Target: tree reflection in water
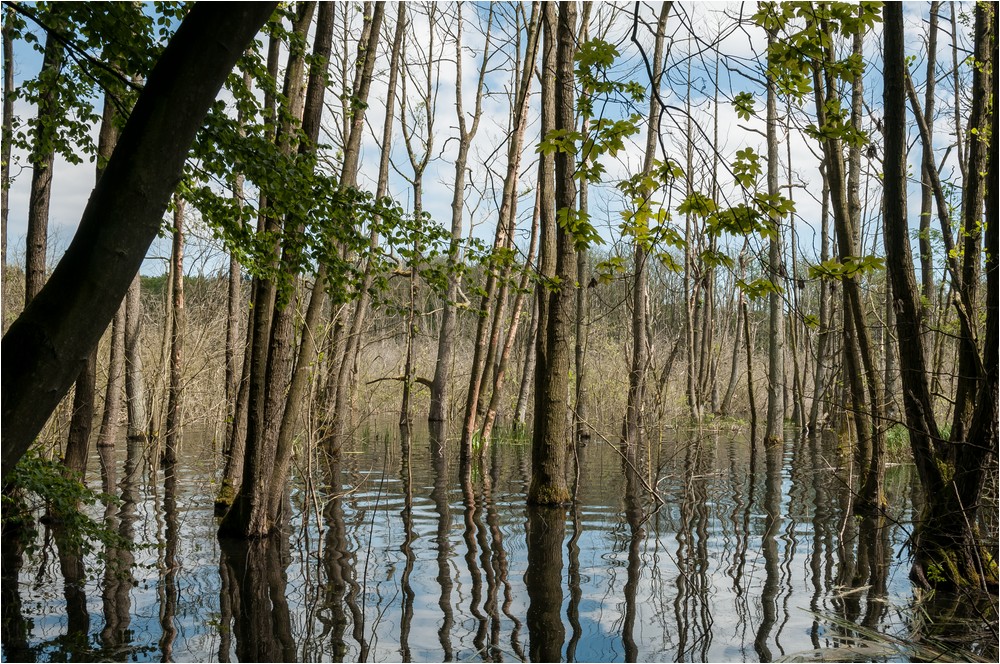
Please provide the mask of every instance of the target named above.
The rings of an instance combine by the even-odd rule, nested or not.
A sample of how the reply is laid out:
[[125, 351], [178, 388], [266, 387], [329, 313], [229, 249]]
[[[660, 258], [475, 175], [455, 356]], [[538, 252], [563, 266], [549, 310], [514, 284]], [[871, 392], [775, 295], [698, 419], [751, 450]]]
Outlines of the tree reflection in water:
[[528, 505], [527, 510], [527, 568], [524, 579], [529, 602], [526, 615], [526, 619], [529, 636], [529, 655], [532, 662], [557, 662], [562, 660], [562, 650], [565, 639], [565, 629], [561, 615], [563, 594], [562, 587], [562, 546], [564, 538], [566, 510], [560, 507], [545, 507]]
[[[115, 506], [95, 505], [92, 513], [126, 541], [149, 542], [153, 546], [75, 555], [53, 529], [42, 528], [29, 549], [3, 546], [3, 657], [8, 660], [105, 659], [372, 661], [415, 660], [752, 661], [840, 650], [874, 633], [889, 632], [909, 644], [948, 644], [988, 659], [997, 655], [993, 608], [964, 598], [915, 601], [905, 572], [912, 471], [905, 467], [889, 469], [886, 488], [890, 507], [887, 517], [856, 520], [851, 514], [850, 471], [836, 441], [802, 437], [751, 455], [745, 438], [687, 431], [627, 450], [596, 443], [577, 450], [570, 480], [575, 502], [563, 509], [526, 508], [524, 501], [530, 458], [521, 439], [495, 438], [486, 459], [462, 464], [454, 441], [414, 429], [387, 447], [383, 431], [336, 458], [302, 463], [298, 469], [316, 468], [311, 484], [292, 482], [282, 533], [259, 542], [218, 541], [213, 513], [212, 451], [192, 444], [174, 467], [142, 467], [142, 445], [122, 446], [102, 459], [105, 485], [122, 498]], [[657, 509], [646, 486], [654, 487], [667, 502]]]

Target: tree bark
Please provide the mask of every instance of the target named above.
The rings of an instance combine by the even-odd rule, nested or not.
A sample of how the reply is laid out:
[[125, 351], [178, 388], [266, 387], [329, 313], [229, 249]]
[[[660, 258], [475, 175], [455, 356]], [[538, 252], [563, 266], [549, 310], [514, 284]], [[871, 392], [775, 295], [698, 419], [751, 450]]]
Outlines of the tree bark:
[[171, 300], [171, 314], [168, 402], [165, 424], [165, 444], [163, 452], [164, 464], [175, 464], [177, 459], [177, 448], [181, 442], [183, 422], [182, 413], [183, 389], [183, 351], [186, 323], [186, 316], [184, 298], [184, 248], [185, 238], [184, 223], [185, 201], [175, 195], [174, 223], [172, 253], [173, 267], [171, 271], [171, 277], [173, 281]]
[[7, 261], [7, 233], [9, 210], [9, 192], [11, 185], [10, 167], [11, 163], [11, 146], [13, 137], [14, 97], [13, 29], [12, 22], [15, 16], [13, 8], [7, 8], [4, 12], [2, 31], [3, 69], [2, 141], [0, 147], [0, 298], [2, 305], [0, 312], [0, 329], [6, 331], [7, 321], [8, 296], [7, 289], [8, 283], [6, 271]]
[[[919, 222], [919, 247], [923, 295], [933, 307], [935, 289], [933, 251], [930, 235], [932, 208], [932, 189], [927, 168], [936, 168], [930, 134], [922, 152], [921, 183], [921, 204]], [[930, 130], [933, 124], [935, 100], [938, 26], [941, 1], [931, 0], [930, 5], [927, 44], [927, 68], [924, 111], [925, 122]]]
[[[988, 343], [982, 360], [986, 370], [980, 401], [975, 408], [967, 438], [958, 438], [953, 428], [950, 447], [944, 445], [937, 428], [924, 349], [923, 307], [912, 266], [906, 212], [905, 58], [902, 8], [891, 3], [885, 6], [885, 80], [884, 99], [886, 111], [885, 158], [885, 213], [884, 226], [887, 268], [893, 285], [904, 406], [914, 460], [925, 497], [924, 505], [915, 533], [915, 549], [911, 578], [922, 586], [997, 588], [997, 563], [980, 543], [976, 516], [987, 466], [996, 444], [998, 358], [996, 344]], [[1000, 334], [997, 298], [1000, 293], [996, 254], [998, 247], [996, 191], [991, 187], [986, 223], [987, 261], [987, 333]], [[977, 62], [986, 62], [986, 78], [991, 66], [988, 50], [996, 24], [996, 11], [976, 6]], [[991, 149], [997, 150], [996, 113], [980, 119], [992, 127]], [[996, 182], [997, 170], [995, 160], [989, 160], [991, 182]], [[990, 93], [988, 77], [982, 92]]]
[[147, 403], [146, 386], [140, 349], [141, 344], [143, 312], [141, 298], [141, 279], [137, 273], [127, 291], [125, 304], [126, 308], [124, 339], [125, 383], [126, 401], [128, 414], [127, 437], [130, 441], [145, 441], [149, 423], [147, 412]]
[[58, 106], [57, 79], [63, 63], [64, 51], [62, 43], [50, 34], [46, 40], [40, 79], [47, 82], [39, 96], [36, 128], [30, 160], [32, 167], [32, 177], [29, 201], [26, 237], [25, 306], [36, 297], [45, 282], [46, 273], [47, 231], [52, 183], [52, 174], [55, 158], [55, 136], [60, 119]]
[[[643, 417], [646, 383], [646, 374], [649, 362], [649, 343], [647, 328], [649, 315], [647, 306], [648, 290], [648, 251], [643, 238], [635, 238], [633, 251], [634, 261], [634, 276], [631, 290], [632, 310], [631, 332], [632, 343], [626, 411], [623, 423], [622, 438], [626, 447], [641, 443], [644, 423]], [[657, 141], [659, 137], [662, 110], [658, 91], [663, 73], [664, 44], [667, 19], [673, 3], [663, 3], [659, 16], [654, 41], [653, 67], [651, 85], [654, 91], [650, 96], [649, 121], [646, 138], [643, 167], [643, 173], [647, 176], [652, 176], [656, 154]], [[643, 205], [647, 205], [654, 191], [647, 189], [642, 192]], [[581, 282], [581, 288], [586, 285]]]
[[101, 180], [90, 197], [74, 239], [46, 285], [6, 333], [1, 344], [4, 361], [2, 381], [2, 467], [5, 474], [19, 460], [67, 390], [112, 317], [160, 227], [163, 212], [179, 180], [188, 148], [232, 66], [274, 9], [276, 3], [252, 3], [224, 6], [198, 3], [185, 18], [155, 66], [122, 133], [116, 149]]
[[[532, 448], [532, 476], [527, 502], [537, 505], [555, 505], [567, 502], [570, 498], [565, 476], [565, 458], [567, 438], [567, 406], [571, 345], [576, 264], [575, 238], [567, 228], [561, 226], [557, 229], [555, 246], [542, 247], [555, 255], [555, 278], [542, 285], [543, 296], [548, 302], [548, 315], [545, 327], [540, 329], [540, 340], [544, 336], [544, 352], [539, 348], [536, 372], [536, 406]], [[575, 2], [559, 5], [557, 30], [548, 32], [557, 37], [555, 82], [555, 130], [572, 131], [575, 127], [574, 86], [575, 27], [577, 15]], [[575, 163], [573, 155], [560, 151], [555, 157], [555, 209], [570, 215], [576, 206]]]
[[[768, 391], [767, 414], [765, 429], [765, 445], [782, 444], [783, 438], [785, 403], [785, 374], [784, 357], [785, 349], [784, 300], [783, 290], [778, 289], [786, 282], [782, 256], [783, 252], [780, 214], [772, 210], [769, 215], [773, 233], [769, 241], [768, 260], [768, 274], [773, 286], [768, 295], [769, 315], [768, 356]], [[767, 175], [767, 194], [775, 199], [780, 195], [779, 181], [779, 160], [777, 98], [776, 84], [773, 76], [767, 76], [766, 111]], [[777, 38], [776, 31], [768, 31], [768, 43], [772, 45]]]

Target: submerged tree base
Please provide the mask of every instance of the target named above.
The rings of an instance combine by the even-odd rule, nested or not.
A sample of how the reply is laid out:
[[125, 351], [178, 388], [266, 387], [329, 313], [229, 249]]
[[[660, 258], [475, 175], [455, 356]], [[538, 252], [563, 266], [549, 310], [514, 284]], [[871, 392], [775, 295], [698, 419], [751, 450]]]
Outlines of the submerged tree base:
[[971, 542], [954, 542], [950, 545], [918, 545], [910, 573], [910, 579], [919, 586], [927, 589], [944, 590], [982, 590], [996, 595], [998, 591], [998, 568], [997, 561], [987, 547], [973, 541]]

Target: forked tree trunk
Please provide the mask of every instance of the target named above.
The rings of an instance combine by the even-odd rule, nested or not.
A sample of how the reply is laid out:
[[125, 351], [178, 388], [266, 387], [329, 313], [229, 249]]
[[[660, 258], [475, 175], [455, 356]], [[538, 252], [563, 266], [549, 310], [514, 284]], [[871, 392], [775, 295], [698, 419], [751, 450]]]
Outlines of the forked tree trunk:
[[[986, 474], [997, 440], [998, 353], [996, 344], [988, 341], [980, 360], [985, 370], [979, 388], [981, 399], [975, 406], [966, 437], [958, 439], [953, 428], [950, 445], [941, 439], [935, 417], [924, 345], [923, 308], [910, 254], [906, 208], [905, 60], [902, 7], [888, 3], [885, 8], [885, 208], [884, 236], [887, 268], [894, 290], [904, 407], [914, 459], [925, 499], [915, 533], [915, 547], [911, 578], [925, 587], [997, 589], [997, 561], [981, 543], [977, 515]], [[997, 253], [1000, 249], [996, 189], [990, 186], [986, 210], [987, 290], [986, 333], [994, 341], [1000, 332], [1000, 312], [996, 301], [1000, 294]], [[992, 65], [990, 54], [997, 24], [995, 7], [979, 4], [976, 9], [976, 61], [983, 65], [974, 72], [974, 90], [983, 95], [991, 94]], [[980, 125], [991, 127], [990, 148], [995, 156], [998, 146], [996, 112], [979, 117]], [[996, 182], [998, 173], [996, 159], [989, 160], [989, 182]]]
[[477, 133], [482, 115], [484, 84], [490, 52], [490, 44], [493, 15], [492, 4], [489, 13], [485, 41], [481, 55], [482, 61], [478, 76], [471, 124], [466, 117], [463, 104], [462, 4], [457, 4], [455, 51], [456, 64], [455, 87], [455, 103], [458, 120], [458, 150], [455, 160], [455, 178], [453, 186], [451, 230], [447, 259], [447, 283], [442, 310], [434, 375], [430, 387], [430, 406], [428, 416], [429, 421], [437, 422], [446, 421], [449, 396], [450, 373], [454, 352], [454, 339], [456, 324], [456, 303], [460, 281], [461, 241], [463, 234], [466, 170], [471, 143]]

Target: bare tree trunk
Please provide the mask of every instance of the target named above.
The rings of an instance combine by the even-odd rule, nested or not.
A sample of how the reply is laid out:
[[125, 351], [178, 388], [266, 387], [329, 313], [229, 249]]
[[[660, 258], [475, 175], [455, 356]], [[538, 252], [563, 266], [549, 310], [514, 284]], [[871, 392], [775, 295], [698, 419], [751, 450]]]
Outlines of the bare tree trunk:
[[[568, 381], [570, 367], [573, 305], [575, 298], [570, 285], [574, 283], [576, 257], [574, 238], [568, 229], [561, 227], [557, 229], [555, 246], [542, 244], [542, 252], [554, 253], [556, 284], [542, 287], [543, 296], [548, 302], [548, 314], [545, 327], [540, 329], [540, 340], [544, 333], [544, 347], [540, 341], [536, 372], [536, 404], [532, 448], [532, 476], [527, 502], [537, 505], [555, 505], [567, 502], [570, 497], [565, 475]], [[575, 84], [573, 70], [577, 11], [574, 2], [559, 5], [557, 30], [549, 30], [546, 35], [557, 37], [555, 84], [555, 129], [569, 131], [575, 128], [574, 88]], [[555, 209], [571, 212], [576, 204], [575, 165], [573, 155], [560, 151], [555, 157]]]
[[[784, 355], [785, 337], [783, 292], [778, 288], [786, 282], [782, 257], [783, 251], [780, 214], [772, 210], [769, 215], [774, 232], [769, 241], [768, 266], [768, 275], [774, 287], [769, 293], [768, 378], [768, 399], [765, 435], [765, 445], [782, 444], [783, 433], [785, 406], [785, 376]], [[766, 124], [767, 144], [767, 182], [768, 196], [776, 198], [780, 195], [777, 102], [776, 84], [773, 76], [767, 76]], [[776, 39], [776, 32], [768, 31], [768, 43], [773, 44]]]
[[[857, 276], [850, 273], [842, 278], [844, 305], [844, 339], [847, 376], [858, 440], [859, 457], [862, 462], [862, 490], [855, 509], [862, 513], [884, 506], [884, 432], [881, 426], [883, 418], [881, 400], [883, 394], [878, 373], [873, 366], [870, 334], [865, 322], [863, 303]], [[850, 175], [846, 177], [840, 138], [827, 137], [823, 145], [831, 190], [840, 261], [860, 255], [857, 243], [860, 208], [858, 185], [860, 174], [860, 145], [850, 147]], [[827, 103], [836, 96], [836, 83], [832, 74], [827, 68], [823, 87], [816, 87], [816, 106], [818, 125], [825, 126], [827, 122]], [[856, 131], [860, 131], [861, 95], [861, 77], [857, 76], [852, 85], [852, 120]], [[854, 53], [861, 51], [861, 34], [856, 33], [854, 43]], [[832, 42], [827, 49], [827, 59], [833, 60]]]
[[[825, 418], [826, 409], [825, 402], [828, 398], [827, 369], [830, 356], [830, 302], [829, 285], [827, 280], [819, 280], [819, 319], [812, 403], [809, 418], [809, 430], [814, 433], [818, 432], [821, 417]], [[830, 254], [829, 220], [830, 192], [826, 168], [821, 166], [822, 185], [820, 257], [821, 262], [829, 260]]]
[[[930, 135], [922, 153], [921, 184], [921, 204], [919, 222], [919, 247], [923, 295], [933, 307], [935, 290], [934, 283], [933, 250], [930, 234], [932, 210], [932, 189], [929, 175], [925, 172], [929, 168], [936, 168], [932, 147], [932, 139]], [[931, 0], [927, 41], [927, 70], [924, 112], [925, 122], [930, 132], [933, 124], [935, 100], [938, 26], [941, 3], [937, 0]]]
[[8, 8], [4, 11], [2, 28], [3, 68], [3, 86], [2, 139], [0, 147], [0, 298], [2, 305], [0, 312], [0, 331], [6, 331], [8, 302], [6, 265], [7, 267], [7, 233], [9, 210], [9, 192], [11, 185], [10, 167], [11, 163], [11, 146], [13, 137], [14, 75], [13, 46], [13, 29], [12, 22], [15, 16], [15, 9]]
[[[648, 276], [647, 266], [648, 252], [643, 239], [637, 237], [634, 241], [634, 278], [631, 289], [632, 309], [632, 353], [630, 365], [626, 412], [623, 424], [622, 438], [625, 446], [634, 446], [642, 441], [644, 423], [643, 417], [646, 383], [646, 374], [649, 362], [649, 343], [647, 328], [649, 315], [647, 306]], [[660, 131], [661, 109], [658, 91], [663, 73], [664, 44], [667, 20], [672, 4], [668, 2], [662, 5], [657, 24], [654, 43], [653, 65], [651, 85], [655, 92], [650, 95], [649, 120], [644, 154], [643, 171], [648, 177], [652, 174], [656, 157], [656, 149]], [[641, 192], [643, 199], [642, 205], [649, 205], [649, 198], [654, 194], [650, 188]]]
[[97, 440], [97, 447], [113, 449], [119, 428], [118, 422], [120, 418], [125, 361], [124, 353], [125, 337], [125, 319], [127, 303], [124, 301], [113, 319], [107, 384], [105, 394], [104, 410]]
[[54, 138], [59, 121], [59, 112], [56, 83], [64, 56], [62, 44], [50, 34], [47, 38], [43, 59], [41, 79], [49, 81], [39, 96], [36, 131], [34, 146], [30, 159], [32, 166], [32, 177], [30, 193], [26, 237], [25, 296], [25, 307], [39, 292], [46, 278], [47, 231], [55, 150]]
[[[409, 117], [407, 112], [408, 104], [407, 83], [409, 76], [404, 47], [410, 42], [404, 42], [403, 57], [404, 66], [401, 72], [401, 82], [400, 117], [404, 143], [413, 172], [411, 183], [413, 191], [413, 216], [419, 219], [423, 214], [423, 176], [430, 161], [434, 143], [434, 120], [436, 105], [433, 53], [436, 39], [436, 15], [437, 5], [431, 4], [428, 9], [429, 36], [427, 50], [421, 63], [424, 69], [425, 76], [418, 100], [423, 114], [422, 120], [424, 132], [421, 142], [422, 151], [418, 154], [414, 146], [418, 137], [416, 120]], [[413, 345], [416, 332], [416, 314], [415, 307], [417, 274], [420, 261], [420, 248], [418, 240], [415, 236], [410, 266], [409, 285], [409, 305], [407, 317], [407, 334], [400, 416], [400, 426], [408, 427], [412, 418], [410, 403], [410, 396], [414, 379]], [[422, 39], [416, 39], [411, 43], [422, 44]], [[410, 120], [414, 122], [411, 127]]]
[[995, 6], [988, 10], [977, 6], [975, 69], [973, 77], [972, 102], [968, 123], [970, 132], [976, 131], [968, 143], [967, 177], [964, 181], [962, 204], [962, 226], [958, 236], [962, 238], [961, 299], [964, 311], [959, 311], [960, 329], [958, 343], [958, 381], [952, 425], [952, 440], [964, 440], [976, 407], [980, 385], [984, 377], [979, 352], [978, 332], [975, 312], [979, 311], [979, 285], [981, 274], [982, 246], [982, 222], [986, 183], [985, 173], [990, 159], [985, 128], [989, 124], [992, 73], [985, 75], [983, 70], [991, 67], [996, 47], [991, 29], [991, 19], [979, 17], [983, 11], [997, 12]]
[[141, 345], [143, 309], [141, 299], [141, 278], [137, 273], [127, 292], [124, 339], [125, 387], [128, 416], [127, 437], [130, 441], [145, 440], [149, 425], [145, 376], [144, 376], [140, 349]]
[[[480, 301], [480, 316], [477, 325], [469, 386], [466, 399], [460, 447], [465, 455], [470, 449], [479, 410], [482, 390], [496, 351], [506, 298], [506, 286], [497, 273], [500, 268], [491, 260], [487, 270], [487, 279], [483, 295]], [[517, 199], [517, 187], [524, 136], [526, 130], [529, 98], [539, 37], [538, 20], [540, 13], [533, 3], [533, 14], [529, 24], [528, 53], [523, 63], [524, 68], [520, 75], [514, 104], [512, 125], [514, 129], [507, 151], [507, 167], [493, 247], [493, 257], [512, 245], [511, 233], [515, 222]], [[543, 133], [546, 126], [546, 109], [543, 103], [542, 116]], [[541, 163], [551, 164], [551, 160], [541, 156]], [[545, 208], [541, 212], [544, 229]], [[494, 304], [491, 327], [491, 309]]]
[[182, 438], [183, 360], [183, 349], [186, 326], [186, 319], [184, 297], [184, 220], [185, 202], [179, 196], [175, 196], [174, 224], [172, 258], [173, 265], [172, 276], [173, 284], [171, 301], [172, 319], [170, 338], [170, 360], [167, 410], [165, 424], [165, 442], [163, 458], [165, 464], [172, 464], [176, 462], [177, 449]]
[[536, 198], [534, 209], [530, 242], [524, 268], [512, 311], [511, 322], [494, 376], [493, 387], [488, 407], [484, 417], [480, 438], [482, 444], [480, 450], [480, 456], [484, 457], [488, 447], [503, 391], [506, 372], [510, 357], [520, 324], [520, 320], [524, 301], [528, 292], [528, 285], [537, 248], [540, 212], [540, 201]]
[[[350, 328], [345, 340], [343, 357], [338, 368], [333, 414], [326, 418], [327, 422], [339, 427], [332, 432], [334, 438], [342, 440], [346, 433], [347, 416], [353, 396], [353, 378], [360, 349], [361, 337], [369, 309], [374, 255], [379, 243], [378, 231], [373, 228], [370, 233], [370, 251]], [[389, 66], [389, 79], [387, 88], [378, 179], [376, 187], [376, 199], [386, 196], [388, 184], [388, 175], [391, 152], [395, 106], [396, 86], [399, 75], [400, 54], [405, 26], [405, 5], [400, 3], [397, 9], [397, 17]]]
[[527, 405], [529, 397], [532, 393], [533, 380], [535, 373], [537, 351], [538, 324], [539, 318], [537, 297], [533, 309], [531, 323], [526, 339], [522, 375], [519, 387], [518, 397], [513, 419], [515, 426], [522, 427], [526, 424]]
[[[455, 178], [453, 187], [451, 231], [447, 260], [447, 285], [443, 303], [434, 376], [430, 388], [431, 393], [428, 420], [438, 422], [447, 420], [447, 404], [449, 396], [449, 377], [454, 351], [454, 338], [456, 323], [456, 302], [460, 281], [459, 266], [461, 262], [461, 241], [463, 233], [466, 170], [471, 143], [477, 133], [482, 115], [482, 104], [485, 79], [490, 52], [491, 29], [493, 20], [493, 10], [490, 6], [481, 63], [475, 91], [475, 101], [470, 124], [465, 115], [463, 101], [462, 4], [457, 5], [455, 48], [456, 75], [455, 79], [456, 109], [458, 120], [458, 152], [455, 159]], [[502, 217], [497, 223], [505, 223]]]

